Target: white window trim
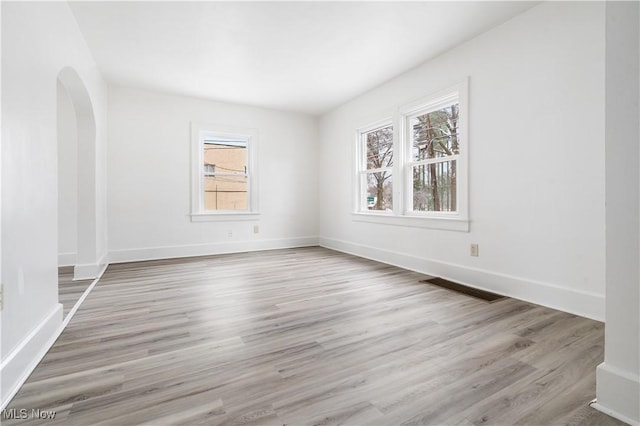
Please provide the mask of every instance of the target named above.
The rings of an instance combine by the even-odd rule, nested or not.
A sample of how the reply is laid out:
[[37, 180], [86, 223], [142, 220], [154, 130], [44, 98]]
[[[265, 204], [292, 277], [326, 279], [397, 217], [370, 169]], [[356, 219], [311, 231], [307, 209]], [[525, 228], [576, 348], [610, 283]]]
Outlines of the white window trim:
[[398, 226], [420, 228], [443, 230], [465, 232], [469, 232], [469, 221], [451, 217], [440, 217], [436, 218], [413, 215], [395, 216], [357, 212], [352, 214], [352, 219], [357, 222], [362, 222]]
[[[356, 186], [357, 192], [352, 216], [354, 221], [401, 226], [467, 232], [470, 228], [468, 192], [468, 136], [469, 104], [468, 79], [463, 82], [400, 107], [395, 112], [392, 118], [387, 117], [357, 128], [357, 146], [355, 154]], [[459, 132], [460, 138], [460, 153], [452, 158], [458, 162], [457, 191], [457, 212], [424, 212], [412, 210], [412, 166], [419, 163], [437, 162], [440, 160], [424, 160], [414, 163], [411, 158], [410, 140], [407, 136], [411, 134], [410, 117], [441, 108], [457, 98], [460, 110]], [[360, 176], [360, 164], [363, 158], [362, 151], [361, 134], [391, 124], [394, 129], [394, 163], [392, 173], [394, 183], [393, 192], [393, 212], [377, 212], [367, 211], [362, 208], [362, 180]]]
[[[259, 220], [258, 199], [258, 179], [257, 156], [258, 130], [249, 128], [239, 128], [215, 124], [191, 122], [191, 210], [190, 214], [192, 222], [215, 221], [234, 221]], [[204, 181], [204, 174], [202, 168], [204, 161], [202, 149], [202, 140], [206, 136], [224, 138], [247, 139], [248, 171], [248, 189], [249, 193], [248, 206], [247, 210], [233, 210], [205, 211], [203, 193]]]
[[[403, 213], [407, 215], [435, 219], [456, 219], [460, 221], [468, 221], [468, 104], [468, 80], [464, 82], [424, 98], [400, 109], [400, 132], [399, 143], [402, 147], [405, 168], [403, 171], [405, 192], [404, 197], [405, 203]], [[459, 108], [459, 140], [460, 151], [458, 155], [445, 158], [449, 160], [454, 159], [458, 162], [457, 191], [457, 212], [425, 212], [413, 211], [411, 201], [413, 196], [412, 187], [412, 167], [418, 164], [425, 163], [445, 161], [445, 159], [437, 159], [420, 161], [416, 162], [411, 159], [411, 137], [410, 120], [415, 117], [441, 108], [450, 105], [453, 100], [458, 100]]]

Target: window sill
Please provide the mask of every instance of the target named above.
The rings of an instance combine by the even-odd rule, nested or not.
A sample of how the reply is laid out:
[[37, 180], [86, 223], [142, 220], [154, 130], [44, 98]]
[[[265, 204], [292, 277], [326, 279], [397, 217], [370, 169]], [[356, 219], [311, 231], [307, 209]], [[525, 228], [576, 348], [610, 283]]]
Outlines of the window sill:
[[463, 232], [469, 232], [470, 224], [469, 220], [462, 219], [451, 217], [440, 217], [408, 216], [396, 216], [388, 214], [362, 213], [353, 213], [352, 216], [354, 221], [389, 225], [420, 228], [454, 231]]
[[190, 214], [191, 222], [223, 222], [246, 221], [256, 221], [260, 219], [260, 213], [256, 212], [223, 212], [219, 213], [194, 213]]

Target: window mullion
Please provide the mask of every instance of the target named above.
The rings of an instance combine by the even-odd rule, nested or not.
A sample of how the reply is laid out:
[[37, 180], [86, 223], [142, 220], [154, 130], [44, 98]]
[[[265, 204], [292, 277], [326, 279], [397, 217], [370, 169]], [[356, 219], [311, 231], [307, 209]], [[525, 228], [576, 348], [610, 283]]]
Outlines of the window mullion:
[[394, 205], [393, 212], [395, 216], [401, 215], [404, 210], [405, 197], [404, 196], [404, 174], [403, 169], [405, 161], [405, 150], [402, 143], [403, 139], [403, 130], [399, 115], [396, 111], [394, 115], [394, 163], [393, 172], [397, 183], [394, 187]]
[[404, 184], [403, 193], [403, 197], [404, 203], [402, 213], [403, 215], [408, 213], [413, 210], [413, 189], [412, 168], [411, 163], [412, 141], [411, 137], [412, 133], [410, 127], [410, 118], [405, 116], [402, 119], [402, 145], [404, 150], [403, 157], [403, 179]]

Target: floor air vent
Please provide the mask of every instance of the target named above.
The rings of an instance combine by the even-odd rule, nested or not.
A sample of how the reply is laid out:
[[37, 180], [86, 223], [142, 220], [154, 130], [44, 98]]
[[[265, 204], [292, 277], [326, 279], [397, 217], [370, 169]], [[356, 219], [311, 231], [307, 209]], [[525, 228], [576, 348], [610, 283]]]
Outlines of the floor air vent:
[[470, 287], [441, 278], [437, 277], [421, 281], [427, 283], [431, 284], [448, 289], [470, 296], [481, 299], [486, 301], [491, 302], [505, 298], [505, 296], [500, 295], [477, 289]]

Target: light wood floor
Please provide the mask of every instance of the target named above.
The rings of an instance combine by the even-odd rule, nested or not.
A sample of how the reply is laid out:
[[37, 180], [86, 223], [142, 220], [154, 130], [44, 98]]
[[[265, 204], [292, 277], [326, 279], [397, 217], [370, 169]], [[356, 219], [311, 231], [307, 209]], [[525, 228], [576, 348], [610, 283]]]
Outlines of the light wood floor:
[[603, 360], [603, 324], [509, 298], [490, 303], [421, 282], [423, 275], [320, 248], [306, 248], [206, 257], [112, 265], [75, 315], [65, 331], [8, 407], [58, 411], [54, 421], [6, 421], [2, 424], [120, 425], [137, 424], [369, 424], [373, 425], [420, 424], [480, 425], [531, 424], [613, 425], [622, 424], [588, 407], [595, 394], [595, 367]]

